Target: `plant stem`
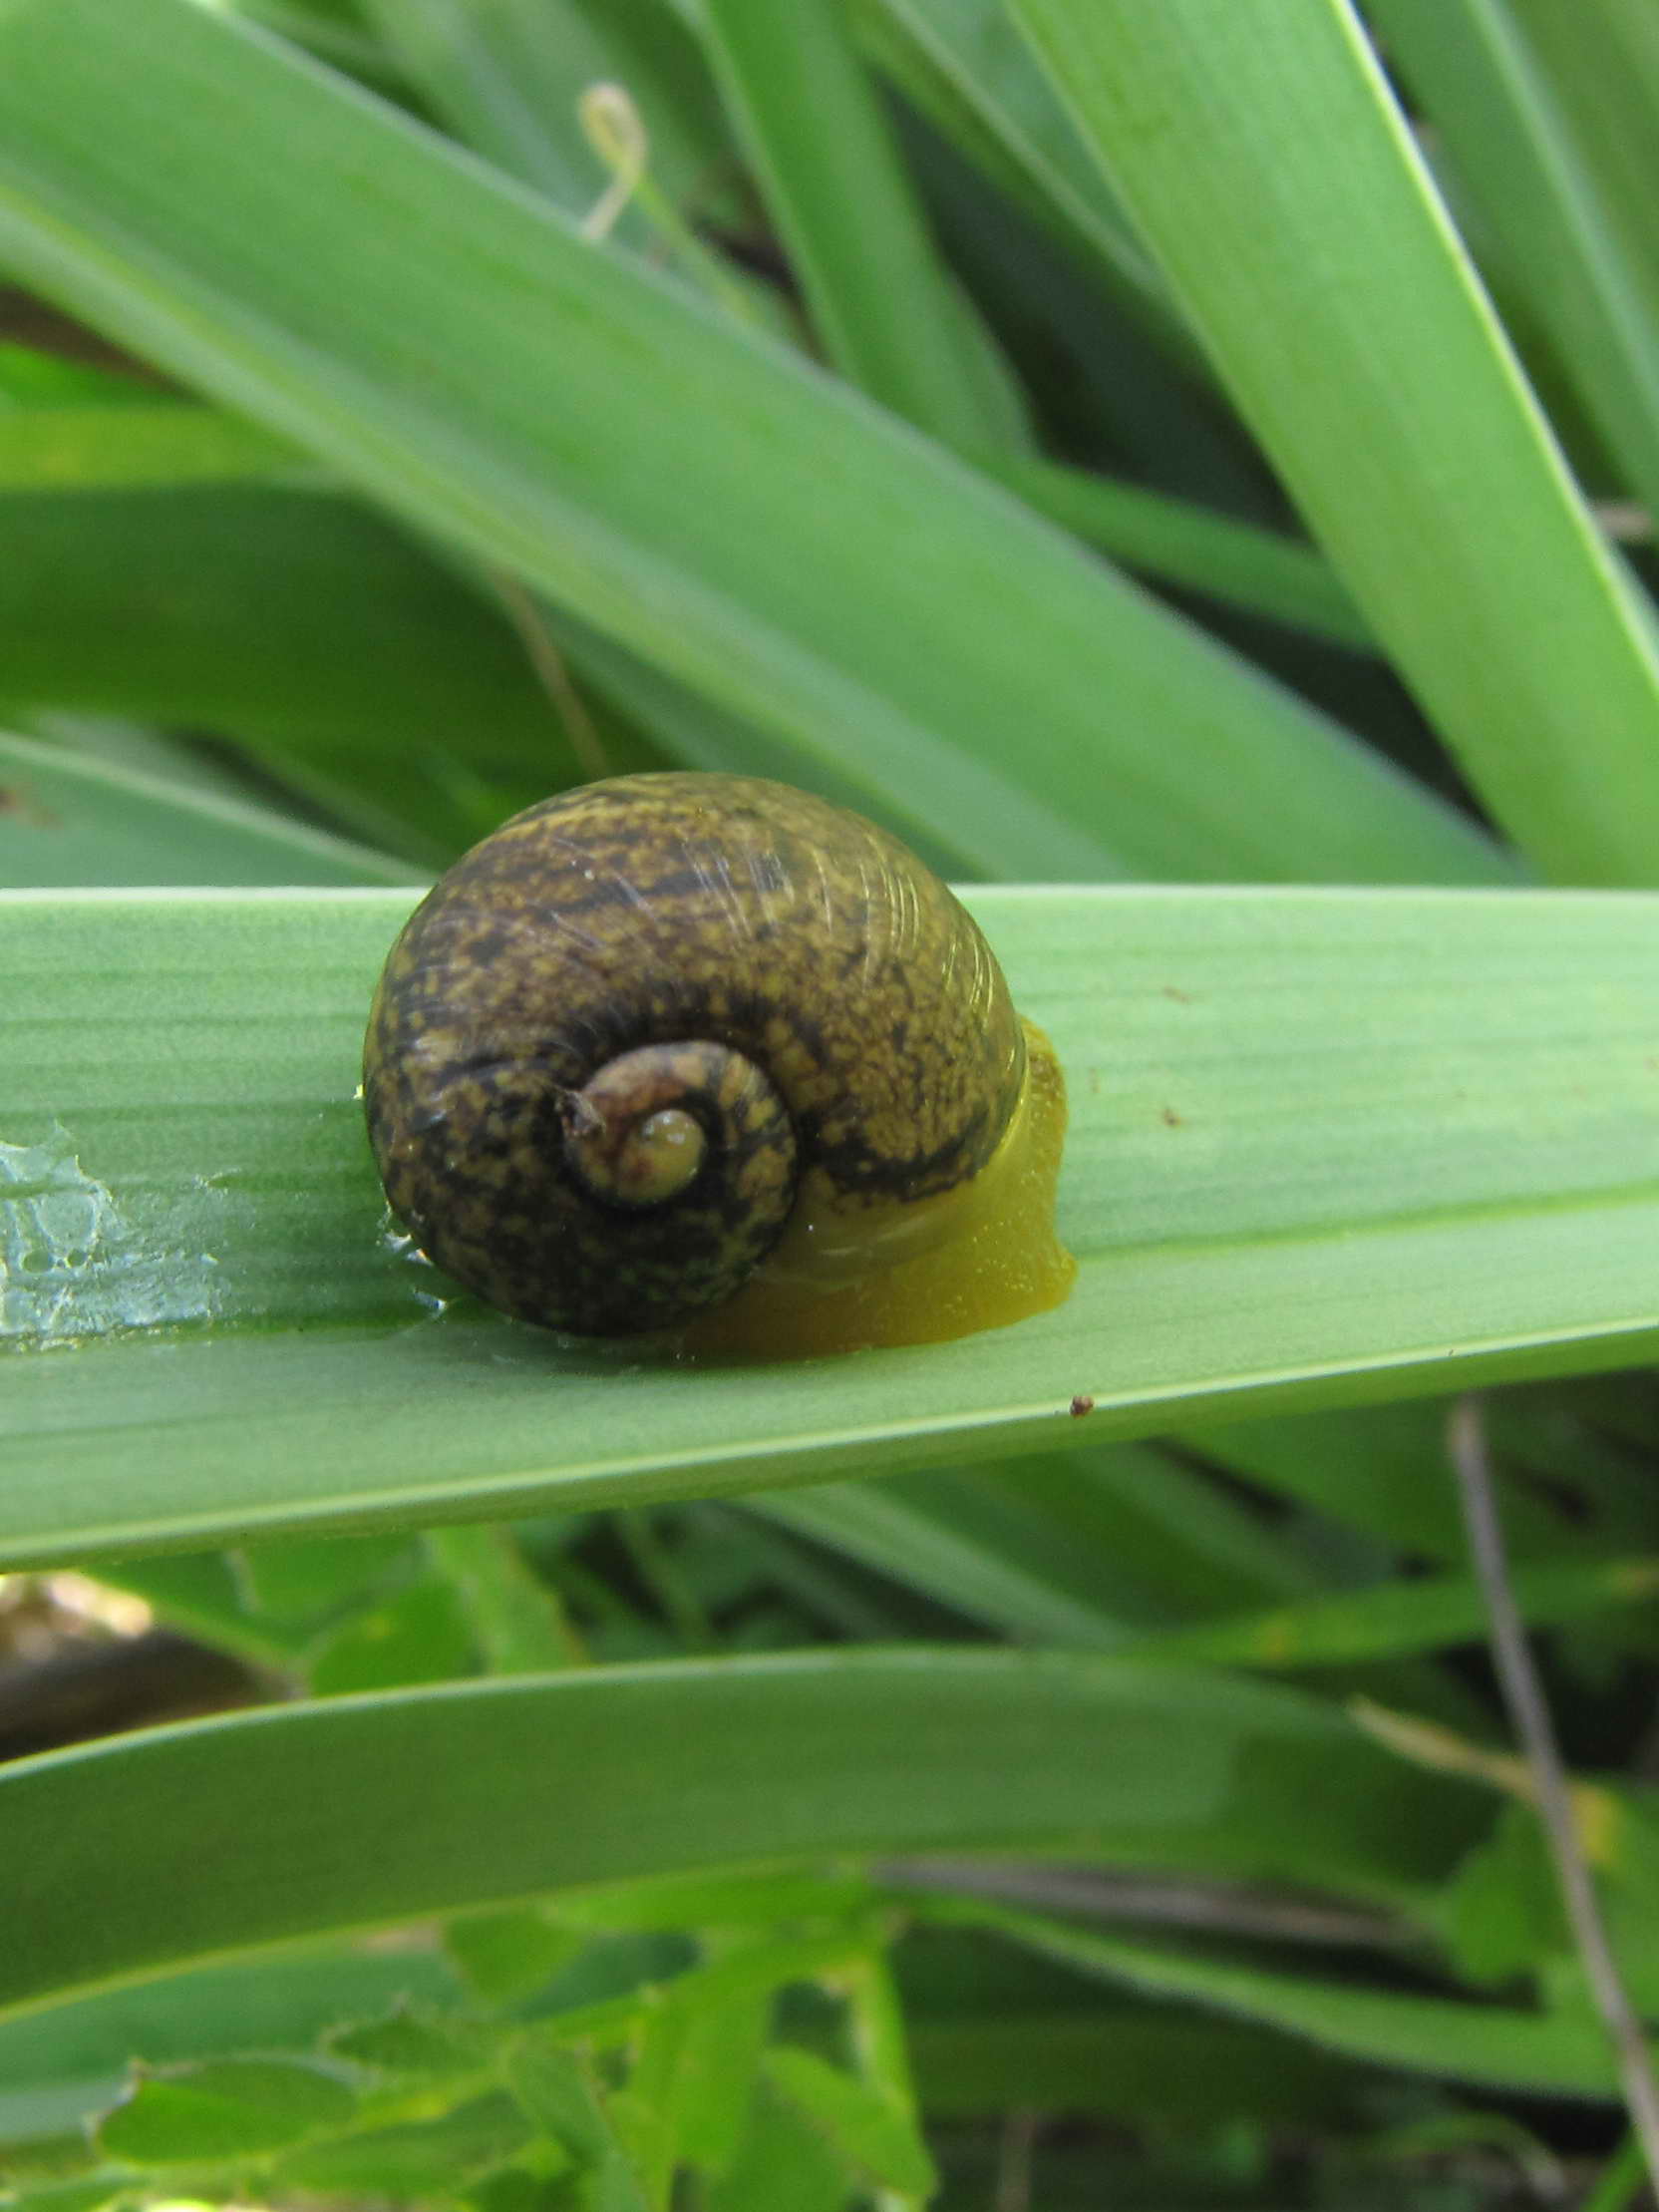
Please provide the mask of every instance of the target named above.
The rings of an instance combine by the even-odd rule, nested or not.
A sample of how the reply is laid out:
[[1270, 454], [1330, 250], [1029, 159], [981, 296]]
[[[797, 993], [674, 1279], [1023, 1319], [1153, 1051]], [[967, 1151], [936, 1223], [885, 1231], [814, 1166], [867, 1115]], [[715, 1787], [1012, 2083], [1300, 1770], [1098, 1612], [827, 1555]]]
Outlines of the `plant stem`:
[[1471, 1393], [1455, 1401], [1449, 1422], [1448, 1449], [1456, 1472], [1474, 1562], [1486, 1594], [1493, 1661], [1508, 1713], [1533, 1777], [1537, 1807], [1554, 1863], [1566, 1913], [1592, 1994], [1615, 2050], [1624, 2096], [1652, 2185], [1659, 2194], [1659, 2091], [1640, 2024], [1614, 1959], [1585, 1857], [1551, 1717], [1528, 1647], [1524, 1626], [1510, 1586], [1480, 1398]]

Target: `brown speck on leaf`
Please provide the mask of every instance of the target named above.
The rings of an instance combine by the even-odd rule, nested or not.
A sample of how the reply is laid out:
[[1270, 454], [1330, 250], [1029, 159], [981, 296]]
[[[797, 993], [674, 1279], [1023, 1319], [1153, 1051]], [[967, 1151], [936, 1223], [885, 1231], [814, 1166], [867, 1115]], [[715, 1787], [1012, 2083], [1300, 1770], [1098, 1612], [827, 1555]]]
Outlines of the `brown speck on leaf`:
[[1183, 1117], [1174, 1109], [1167, 1105], [1161, 1107], [1161, 1117], [1164, 1125], [1172, 1128], [1183, 1125]]
[[1166, 984], [1161, 987], [1164, 995], [1182, 1004], [1192, 1004], [1192, 995], [1170, 984]]
[[30, 796], [26, 788], [14, 786], [0, 786], [0, 818], [13, 818], [27, 823], [36, 828], [55, 829], [61, 826], [59, 817]]
[[1072, 1398], [1069, 1409], [1072, 1418], [1082, 1418], [1095, 1410], [1095, 1401], [1092, 1395], [1080, 1394]]

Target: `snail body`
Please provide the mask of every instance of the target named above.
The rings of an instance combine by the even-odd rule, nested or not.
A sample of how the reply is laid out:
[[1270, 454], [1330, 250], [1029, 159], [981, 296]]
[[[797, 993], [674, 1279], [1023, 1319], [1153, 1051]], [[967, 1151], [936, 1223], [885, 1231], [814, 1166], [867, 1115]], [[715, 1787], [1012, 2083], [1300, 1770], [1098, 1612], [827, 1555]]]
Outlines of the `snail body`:
[[363, 1079], [370, 1134], [390, 1205], [433, 1262], [495, 1305], [543, 1326], [601, 1335], [670, 1330], [691, 1349], [778, 1354], [932, 1340], [1015, 1318], [1064, 1296], [1073, 1270], [1051, 1227], [1065, 1100], [1053, 1052], [1017, 1015], [984, 936], [947, 889], [894, 839], [851, 813], [780, 784], [728, 775], [658, 774], [596, 782], [526, 810], [463, 858], [417, 910], [389, 956], [370, 1017]]

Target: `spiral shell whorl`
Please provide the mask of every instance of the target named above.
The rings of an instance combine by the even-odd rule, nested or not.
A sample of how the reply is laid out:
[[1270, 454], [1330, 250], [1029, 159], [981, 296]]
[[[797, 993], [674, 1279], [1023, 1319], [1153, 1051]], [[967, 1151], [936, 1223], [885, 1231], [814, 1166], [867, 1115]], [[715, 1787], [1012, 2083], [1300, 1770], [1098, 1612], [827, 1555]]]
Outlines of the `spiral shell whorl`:
[[995, 1149], [1018, 1099], [1025, 1063], [1021, 1028], [982, 936], [955, 899], [891, 839], [856, 817], [789, 788], [737, 777], [664, 775], [601, 782], [529, 809], [462, 860], [416, 913], [388, 963], [370, 1022], [364, 1070], [370, 1128], [390, 1202], [435, 1262], [497, 1305], [547, 1324], [607, 1334], [665, 1326], [729, 1296], [779, 1239], [803, 1172], [813, 1168], [852, 1205], [932, 1196], [972, 1176]]

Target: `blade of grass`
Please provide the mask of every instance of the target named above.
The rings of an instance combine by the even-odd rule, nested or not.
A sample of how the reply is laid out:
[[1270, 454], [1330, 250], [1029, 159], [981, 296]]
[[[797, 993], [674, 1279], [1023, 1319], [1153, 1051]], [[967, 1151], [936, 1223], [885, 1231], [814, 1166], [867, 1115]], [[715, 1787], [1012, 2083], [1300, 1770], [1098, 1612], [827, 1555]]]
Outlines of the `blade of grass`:
[[[1114, 1614], [1110, 1596], [1078, 1593], [1027, 1537], [1013, 1546], [988, 1541], [971, 1494], [952, 1481], [944, 1501], [909, 1491], [915, 1477], [881, 1482], [817, 1486], [750, 1500], [748, 1510], [890, 1575], [1015, 1640], [1081, 1650], [1111, 1651], [1133, 1640], [1133, 1629]], [[1010, 1514], [999, 1533], [1007, 1539]]]
[[1458, 6], [1425, 5], [1425, 0], [1382, 0], [1373, 12], [1392, 54], [1433, 123], [1449, 157], [1506, 249], [1508, 263], [1623, 471], [1631, 493], [1659, 513], [1659, 297], [1647, 297], [1581, 142], [1507, 0], [1461, 0]]
[[291, 747], [323, 763], [369, 749], [384, 763], [412, 765], [427, 753], [465, 751], [482, 771], [515, 767], [549, 788], [575, 779], [575, 762], [507, 624], [385, 522], [352, 500], [260, 486], [199, 485], [187, 488], [16, 495], [0, 500], [0, 695], [12, 711], [64, 710], [222, 730]]
[[[1465, 1558], [1465, 1541], [1455, 1499], [1445, 1480], [1441, 1411], [1430, 1404], [1399, 1404], [1358, 1414], [1333, 1412], [1193, 1432], [1182, 1440], [1210, 1462], [1374, 1538], [1403, 1558], [1457, 1570]], [[1578, 1388], [1565, 1404], [1554, 1391], [1525, 1391], [1492, 1401], [1491, 1418], [1505, 1477], [1505, 1518], [1518, 1556], [1544, 1564], [1567, 1556], [1590, 1560], [1651, 1550], [1655, 1531], [1645, 1451], [1621, 1453], [1598, 1439], [1599, 1393]]]
[[937, 825], [918, 826], [902, 794], [893, 793], [878, 764], [809, 758], [780, 739], [735, 716], [594, 629], [559, 611], [548, 619], [554, 637], [589, 691], [606, 699], [661, 747], [668, 763], [706, 771], [766, 776], [800, 785], [881, 822], [902, 837], [935, 871], [950, 880], [974, 872], [969, 856], [938, 835]]
[[1324, 558], [1312, 548], [1180, 501], [1049, 461], [1014, 461], [994, 471], [1039, 512], [1104, 553], [1157, 581], [1201, 591], [1251, 612], [1260, 613], [1360, 651], [1375, 650], [1374, 639], [1347, 592]]
[[1659, 308], [1659, 244], [1655, 241], [1651, 213], [1657, 184], [1653, 118], [1659, 111], [1659, 22], [1644, 0], [1584, 0], [1584, 5], [1564, 12], [1546, 0], [1508, 0], [1509, 11], [1536, 59], [1617, 237], [1623, 276], [1641, 291], [1650, 321]]
[[995, 2011], [977, 2006], [912, 2012], [910, 2042], [924, 2110], [933, 2118], [1005, 2119], [1010, 2110], [1100, 2117], [1140, 2129], [1155, 2121], [1172, 2129], [1210, 2128], [1231, 2118], [1250, 2128], [1275, 2123], [1295, 2128], [1334, 2124], [1353, 2108], [1363, 2091], [1360, 2071], [1249, 2025], [1123, 2003], [1109, 2010], [1059, 2002], [1042, 2009], [1030, 1999]]
[[923, 1907], [930, 1917], [982, 1925], [1078, 1971], [1159, 1996], [1194, 2003], [1290, 2030], [1329, 2050], [1398, 2068], [1488, 2085], [1609, 2101], [1617, 2096], [1614, 2068], [1595, 2024], [1576, 2012], [1552, 2015], [1412, 1996], [1281, 1974], [1111, 1939], [1007, 1909], [951, 1900]]
[[[1479, 1791], [1397, 1762], [1336, 1711], [1277, 1687], [1154, 1674], [1084, 1658], [918, 1649], [585, 1670], [327, 1700], [165, 1729], [8, 1765], [0, 1775], [15, 1910], [0, 1970], [0, 2015], [237, 1949], [509, 1900], [567, 1886], [926, 1847], [1068, 1843], [1178, 1865], [1189, 1859], [1409, 1896], [1463, 1847], [1482, 1806]], [[1305, 1819], [1288, 1825], [1274, 1809], [1287, 1786], [1304, 1792]]]
[[971, 451], [1000, 446], [1002, 424], [985, 407], [981, 379], [968, 350], [993, 343], [948, 283], [888, 126], [852, 47], [839, 0], [800, 0], [780, 9], [770, 0], [705, 0], [712, 51], [729, 102], [750, 144], [773, 217], [787, 246], [829, 358], [846, 379], [947, 445]]
[[0, 734], [0, 885], [8, 889], [77, 885], [298, 885], [387, 884], [408, 880], [405, 864], [236, 800], [178, 788], [152, 776], [79, 759], [59, 748]]
[[1659, 883], [1659, 656], [1636, 599], [1587, 515], [1345, 0], [1313, 0], [1293, 10], [1262, 0], [1015, 0], [1055, 78], [1206, 341], [1222, 377], [1369, 620], [1496, 818], [1546, 872], [1567, 883]]
[[[1436, 1650], [1481, 1640], [1486, 1632], [1486, 1607], [1480, 1587], [1470, 1578], [1440, 1578], [1403, 1582], [1240, 1618], [1202, 1623], [1139, 1641], [1133, 1649], [1163, 1663], [1191, 1661], [1279, 1669], [1327, 1665]], [[1515, 1596], [1531, 1626], [1542, 1626], [1600, 1615], [1615, 1607], [1649, 1603], [1659, 1592], [1659, 1559], [1644, 1557], [1518, 1570], [1514, 1578]]]
[[355, 1097], [365, 1006], [411, 893], [11, 896], [0, 902], [8, 979], [0, 1122], [7, 1153], [8, 1320], [17, 1342], [0, 1395], [0, 1557], [5, 1563], [223, 1541], [227, 1530], [449, 1518], [731, 1491], [1138, 1435], [1260, 1413], [1442, 1390], [1462, 1379], [1632, 1364], [1659, 1339], [1652, 1253], [1659, 1203], [1651, 1013], [1659, 903], [1644, 895], [1001, 891], [972, 894], [1022, 1006], [1054, 1036], [1073, 1094], [1060, 1228], [1083, 1262], [1071, 1301], [1018, 1327], [951, 1344], [777, 1368], [643, 1362], [636, 1344], [573, 1344], [483, 1314], [388, 1237]]
[[1121, 1446], [864, 1483], [828, 1485], [757, 1496], [743, 1509], [806, 1536], [1014, 1639], [1089, 1649], [1120, 1649], [1145, 1627], [1194, 1611], [1236, 1611], [1242, 1597], [1303, 1591], [1312, 1580], [1306, 1567], [1215, 1488], [1147, 1447]]
[[862, 48], [902, 93], [964, 157], [1064, 242], [1072, 255], [1194, 382], [1208, 381], [1208, 368], [1148, 255], [1042, 72], [1017, 34], [1001, 0], [854, 0], [852, 14]]
[[909, 431], [762, 339], [744, 336], [386, 109], [185, 0], [112, 11], [100, 0], [16, 0], [0, 17], [0, 253], [33, 281], [241, 411], [296, 439], [424, 527], [546, 591], [717, 700], [810, 750], [867, 764], [989, 873], [1317, 873], [1337, 879], [1494, 877], [1508, 872], [1468, 825]]
[[349, 71], [371, 83], [398, 82], [397, 73], [383, 44], [362, 27], [355, 10], [316, 4], [316, 0], [218, 0], [227, 10], [302, 46], [337, 68]]

